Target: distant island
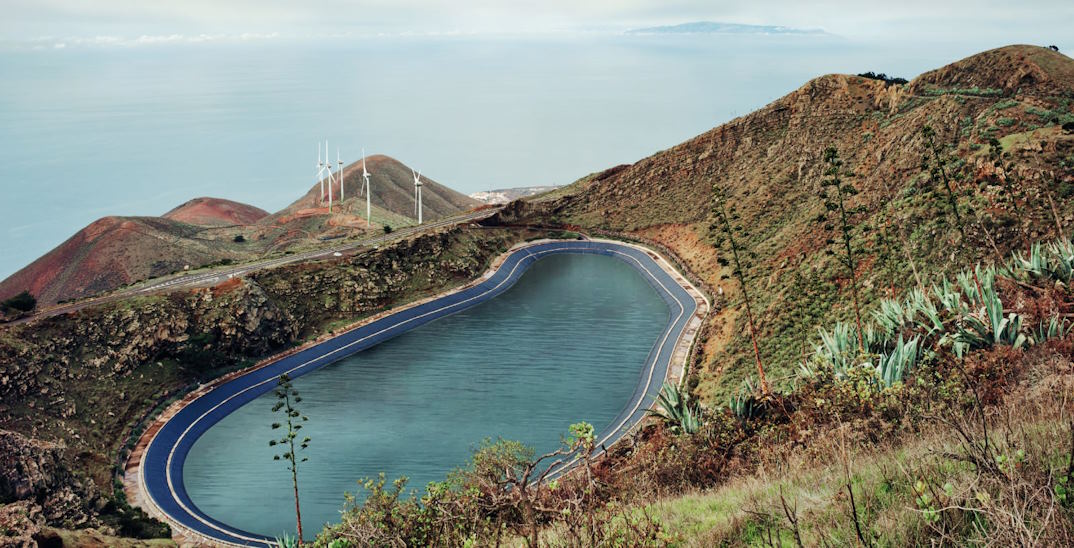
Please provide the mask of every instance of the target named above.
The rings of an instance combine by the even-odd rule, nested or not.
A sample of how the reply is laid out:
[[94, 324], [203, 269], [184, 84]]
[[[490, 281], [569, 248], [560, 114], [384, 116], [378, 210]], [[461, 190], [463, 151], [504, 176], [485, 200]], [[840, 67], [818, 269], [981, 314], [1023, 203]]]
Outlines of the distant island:
[[625, 34], [768, 34], [791, 35], [828, 35], [823, 29], [805, 29], [781, 26], [741, 24], [705, 21], [698, 21], [666, 26], [657, 26], [633, 29], [628, 29]]

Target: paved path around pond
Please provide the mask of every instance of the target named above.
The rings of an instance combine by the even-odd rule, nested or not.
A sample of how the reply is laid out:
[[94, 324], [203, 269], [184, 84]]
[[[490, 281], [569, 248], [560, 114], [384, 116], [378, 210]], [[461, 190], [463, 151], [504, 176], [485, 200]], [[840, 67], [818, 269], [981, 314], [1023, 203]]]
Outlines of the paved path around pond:
[[197, 439], [223, 417], [274, 388], [278, 377], [284, 373], [297, 377], [442, 317], [464, 310], [494, 297], [512, 287], [534, 261], [553, 253], [588, 253], [616, 257], [637, 269], [669, 305], [669, 321], [649, 354], [635, 393], [606, 431], [599, 432], [597, 446], [611, 446], [641, 423], [665, 380], [680, 379], [694, 338], [710, 306], [702, 294], [657, 253], [639, 246], [607, 240], [541, 240], [515, 246], [495, 261], [491, 269], [481, 278], [454, 290], [375, 316], [342, 333], [218, 379], [172, 405], [147, 430], [132, 456], [127, 469], [129, 498], [151, 514], [169, 523], [180, 537], [196, 543], [247, 546], [273, 546], [272, 538], [241, 530], [214, 519], [197, 508], [185, 490], [183, 479], [184, 460]]

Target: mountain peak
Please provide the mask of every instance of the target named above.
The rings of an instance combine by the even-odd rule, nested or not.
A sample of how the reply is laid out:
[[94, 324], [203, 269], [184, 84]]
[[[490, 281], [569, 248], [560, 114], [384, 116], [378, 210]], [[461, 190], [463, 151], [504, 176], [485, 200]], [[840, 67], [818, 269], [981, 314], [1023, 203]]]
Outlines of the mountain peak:
[[1050, 48], [1028, 45], [1010, 45], [976, 54], [921, 75], [911, 82], [911, 90], [915, 93], [939, 95], [952, 90], [970, 90], [987, 95], [1012, 95], [1016, 93], [1046, 94], [1051, 95], [1071, 88], [1074, 83], [1074, 60]]
[[266, 211], [250, 205], [225, 199], [208, 197], [199, 197], [188, 201], [164, 214], [162, 217], [169, 219], [199, 226], [218, 226], [247, 225], [252, 224], [269, 215]]

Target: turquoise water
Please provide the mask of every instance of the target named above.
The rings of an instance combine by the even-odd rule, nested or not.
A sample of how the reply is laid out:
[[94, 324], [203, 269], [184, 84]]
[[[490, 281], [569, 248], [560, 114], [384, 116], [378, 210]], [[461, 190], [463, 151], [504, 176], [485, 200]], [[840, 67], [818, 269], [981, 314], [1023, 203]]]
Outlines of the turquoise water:
[[[412, 488], [420, 488], [466, 462], [473, 447], [488, 437], [520, 440], [541, 452], [555, 448], [570, 423], [586, 420], [602, 431], [626, 405], [638, 383], [646, 357], [669, 318], [669, 308], [647, 281], [629, 265], [608, 256], [556, 254], [537, 261], [509, 291], [476, 307], [432, 323], [295, 380], [304, 399], [301, 410], [310, 417], [306, 430], [313, 440], [299, 477], [304, 527], [310, 539], [325, 521], [338, 521], [344, 491], [357, 492], [357, 480], [384, 472], [389, 480], [406, 475]], [[273, 395], [268, 394], [239, 409], [209, 430], [193, 447], [184, 467], [186, 489], [199, 508], [216, 519], [251, 532], [274, 535], [293, 529], [294, 513], [289, 474], [270, 449]]]

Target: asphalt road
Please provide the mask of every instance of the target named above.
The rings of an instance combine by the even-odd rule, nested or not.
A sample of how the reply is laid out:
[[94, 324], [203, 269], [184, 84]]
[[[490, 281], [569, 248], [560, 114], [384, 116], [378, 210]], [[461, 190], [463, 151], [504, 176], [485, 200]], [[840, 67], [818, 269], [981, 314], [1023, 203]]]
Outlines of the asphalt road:
[[274, 388], [278, 377], [284, 373], [297, 377], [434, 320], [471, 307], [502, 293], [512, 286], [533, 262], [551, 253], [594, 253], [615, 257], [636, 268], [669, 305], [668, 323], [649, 353], [634, 393], [607, 431], [598, 433], [598, 446], [613, 444], [642, 420], [668, 374], [676, 345], [697, 307], [694, 298], [644, 250], [615, 242], [574, 240], [540, 243], [514, 251], [490, 277], [471, 287], [410, 308], [404, 309], [218, 385], [185, 406], [163, 425], [146, 448], [139, 471], [139, 481], [152, 504], [173, 523], [217, 543], [273, 547], [273, 539], [229, 526], [200, 511], [187, 494], [183, 481], [183, 467], [186, 456], [198, 438], [226, 415]]
[[33, 315], [6, 323], [10, 325], [24, 323], [76, 311], [91, 306], [122, 300], [127, 298], [183, 289], [214, 286], [228, 279], [254, 271], [277, 267], [283, 265], [327, 258], [336, 254], [377, 245], [427, 231], [484, 219], [499, 211], [504, 206], [494, 206], [489, 208], [416, 226], [402, 228], [390, 233], [344, 244], [332, 245], [276, 258], [214, 268], [209, 271], [180, 274], [147, 283], [143, 282], [130, 287], [119, 289], [102, 296], [53, 306], [36, 311]]

